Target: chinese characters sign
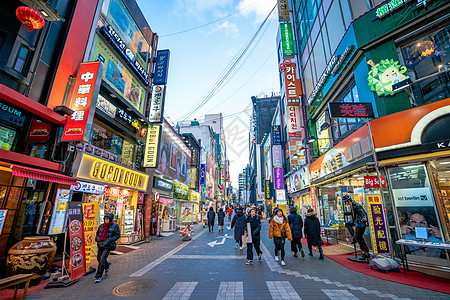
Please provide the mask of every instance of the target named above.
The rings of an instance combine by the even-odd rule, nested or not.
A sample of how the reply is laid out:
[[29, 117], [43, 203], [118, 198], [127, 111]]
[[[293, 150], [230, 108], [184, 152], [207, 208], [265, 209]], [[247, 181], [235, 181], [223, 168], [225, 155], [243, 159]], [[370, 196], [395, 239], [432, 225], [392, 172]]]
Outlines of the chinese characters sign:
[[390, 253], [387, 232], [387, 228], [384, 217], [383, 211], [383, 207], [380, 195], [367, 195], [367, 199], [369, 219], [373, 249], [375, 254]]
[[330, 117], [335, 118], [375, 118], [371, 103], [351, 103], [333, 102], [328, 103]]
[[272, 140], [272, 145], [281, 145], [281, 129], [279, 125], [276, 125], [272, 126], [271, 136]]
[[296, 69], [295, 64], [294, 62], [291, 63], [287, 64], [285, 69], [284, 72], [285, 86], [286, 90], [286, 96], [288, 104], [289, 105], [290, 104], [300, 106], [299, 97], [303, 94], [301, 82], [296, 73]]
[[85, 244], [84, 229], [82, 213], [82, 203], [78, 202], [68, 202], [68, 212], [70, 223], [69, 222], [70, 254], [70, 268], [71, 280], [74, 280], [84, 275], [86, 271], [85, 250]]
[[279, 22], [283, 22], [288, 21], [290, 20], [289, 9], [289, 5], [288, 0], [278, 0], [278, 6]]
[[147, 141], [145, 147], [144, 163], [143, 166], [147, 168], [156, 168], [157, 166], [158, 147], [159, 145], [160, 125], [149, 126], [147, 133]]
[[280, 23], [281, 37], [281, 41], [283, 54], [283, 58], [290, 57], [294, 57], [295, 54], [294, 49], [294, 45], [292, 31], [291, 23], [289, 22], [285, 22], [287, 23]]
[[154, 85], [152, 89], [152, 96], [151, 100], [150, 109], [149, 121], [152, 123], [162, 123], [163, 121], [163, 109], [164, 105], [165, 87], [164, 85]]
[[283, 171], [282, 167], [275, 167], [273, 168], [274, 172], [274, 187], [276, 190], [279, 189], [284, 189], [283, 175]]
[[156, 67], [153, 80], [153, 84], [156, 85], [163, 84], [167, 84], [168, 70], [169, 59], [170, 55], [170, 51], [168, 50], [158, 50], [157, 52], [156, 63]]
[[300, 129], [301, 128], [300, 119], [300, 115], [299, 110], [297, 106], [289, 106], [287, 107], [287, 111], [288, 117], [287, 115], [288, 123], [288, 135], [290, 138], [295, 137], [301, 138], [302, 137], [302, 133]]
[[93, 243], [95, 239], [96, 229], [96, 217], [98, 220], [98, 202], [93, 202], [89, 203], [82, 203], [83, 213], [84, 232], [85, 236], [85, 243], [86, 265], [86, 272], [88, 272], [90, 268], [90, 264], [92, 248]]

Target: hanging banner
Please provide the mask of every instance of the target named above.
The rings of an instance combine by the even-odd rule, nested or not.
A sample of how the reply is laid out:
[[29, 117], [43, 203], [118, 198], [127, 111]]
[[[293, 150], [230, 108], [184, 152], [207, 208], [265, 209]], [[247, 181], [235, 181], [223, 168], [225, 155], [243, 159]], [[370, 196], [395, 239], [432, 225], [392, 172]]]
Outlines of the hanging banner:
[[86, 273], [85, 246], [84, 229], [82, 213], [82, 203], [78, 202], [68, 202], [69, 227], [70, 251], [70, 267], [71, 281], [81, 277]]
[[279, 22], [291, 21], [290, 20], [289, 9], [289, 5], [288, 0], [278, 0], [278, 6]]
[[288, 117], [287, 115], [288, 123], [288, 134], [289, 138], [295, 137], [300, 138], [302, 138], [301, 126], [300, 121], [300, 115], [299, 110], [297, 106], [288, 106], [287, 109]]
[[390, 253], [388, 239], [387, 231], [387, 227], [385, 221], [383, 211], [383, 207], [380, 195], [366, 195], [367, 199], [369, 220], [373, 250], [375, 254], [381, 254]]
[[280, 23], [281, 37], [282, 50], [283, 54], [283, 58], [292, 57], [295, 55], [293, 38], [292, 31], [291, 23], [289, 22], [285, 22], [287, 23]]
[[86, 272], [88, 272], [90, 268], [90, 263], [92, 250], [92, 246], [95, 239], [96, 229], [96, 220], [98, 212], [98, 206], [99, 206], [98, 202], [93, 202], [89, 203], [82, 203], [83, 213], [83, 220], [85, 240], [85, 246], [86, 268]]
[[281, 145], [281, 126], [277, 125], [273, 125], [271, 131], [271, 137], [272, 145]]
[[149, 119], [150, 123], [157, 124], [161, 124], [163, 121], [164, 102], [165, 94], [165, 86], [163, 85], [154, 85], [152, 88], [152, 95], [150, 105]]
[[273, 195], [272, 188], [273, 190], [272, 184], [270, 180], [265, 180], [265, 198], [266, 200], [270, 200], [272, 197], [272, 193]]
[[164, 50], [158, 50], [157, 53], [155, 67], [156, 65], [155, 70], [153, 78], [153, 83], [154, 85], [163, 84], [167, 84], [168, 71], [168, 67], [170, 55], [170, 51], [167, 49]]
[[303, 95], [302, 87], [300, 79], [297, 75], [296, 70], [296, 65], [293, 61], [292, 63], [286, 64], [286, 67], [284, 71], [285, 85], [287, 102], [288, 105], [299, 106], [300, 102], [299, 97]]
[[156, 168], [158, 160], [157, 161], [158, 156], [159, 140], [160, 135], [161, 127], [160, 125], [153, 125], [155, 126], [150, 126], [148, 127], [147, 136], [147, 141], [145, 147], [145, 151], [143, 167], [148, 168]]
[[70, 190], [62, 189], [58, 189], [53, 210], [53, 212], [49, 228], [48, 234], [51, 235], [59, 234], [65, 232], [66, 217], [67, 205], [69, 201], [70, 197]]
[[73, 141], [89, 141], [89, 137], [95, 112], [96, 102], [101, 83], [102, 77], [97, 75], [103, 73], [103, 69], [101, 66], [100, 62], [92, 62], [90, 63], [81, 63], [72, 98], [69, 107], [69, 108], [75, 112], [67, 118], [62, 138], [62, 142]]
[[282, 189], [284, 189], [283, 172], [283, 168], [281, 167], [275, 167], [273, 168], [274, 172], [274, 186], [275, 190]]
[[203, 185], [203, 187], [206, 183], [206, 164], [201, 164], [200, 167], [200, 185]]

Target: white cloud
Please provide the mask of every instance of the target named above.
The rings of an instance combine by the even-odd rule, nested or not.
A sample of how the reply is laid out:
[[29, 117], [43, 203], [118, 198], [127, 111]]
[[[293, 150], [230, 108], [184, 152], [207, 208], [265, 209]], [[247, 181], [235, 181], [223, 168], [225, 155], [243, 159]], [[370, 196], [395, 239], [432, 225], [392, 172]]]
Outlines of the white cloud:
[[213, 29], [208, 32], [208, 34], [212, 34], [221, 31], [223, 31], [227, 37], [238, 37], [239, 35], [239, 29], [237, 25], [233, 23], [226, 21], [224, 22], [216, 25]]
[[[257, 22], [261, 22], [268, 14], [277, 2], [276, 0], [241, 0], [238, 5], [237, 7], [239, 10], [242, 9], [241, 14], [245, 16], [255, 15], [256, 20], [254, 21]], [[273, 13], [271, 17], [275, 17], [277, 12]]]
[[223, 9], [233, 3], [233, 0], [176, 0], [174, 6], [177, 14], [187, 17], [196, 19], [198, 20], [211, 19], [211, 16], [216, 17], [223, 13]]

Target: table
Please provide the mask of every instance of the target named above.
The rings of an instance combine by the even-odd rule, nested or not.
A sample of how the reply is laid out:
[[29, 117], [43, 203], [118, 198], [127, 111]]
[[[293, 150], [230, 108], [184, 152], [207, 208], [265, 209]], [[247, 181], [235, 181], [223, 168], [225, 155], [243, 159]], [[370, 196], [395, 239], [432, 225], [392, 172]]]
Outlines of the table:
[[339, 229], [337, 228], [328, 227], [324, 227], [323, 229], [327, 240], [327, 243], [329, 243], [328, 239], [330, 231], [331, 233], [332, 231], [335, 241], [336, 239], [336, 243], [338, 243], [338, 235]]
[[24, 291], [22, 298], [22, 299], [26, 299], [27, 294], [30, 281], [33, 274], [19, 274], [17, 275], [11, 276], [6, 278], [0, 279], [0, 289], [4, 289], [8, 287], [16, 285], [15, 286], [14, 299], [16, 299], [17, 292], [18, 286], [21, 283], [25, 282], [25, 286]]

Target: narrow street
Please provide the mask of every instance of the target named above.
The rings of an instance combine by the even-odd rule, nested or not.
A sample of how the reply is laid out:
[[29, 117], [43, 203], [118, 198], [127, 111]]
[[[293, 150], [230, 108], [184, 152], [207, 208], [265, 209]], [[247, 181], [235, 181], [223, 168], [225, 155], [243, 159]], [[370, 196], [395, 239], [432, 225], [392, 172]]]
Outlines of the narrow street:
[[101, 283], [95, 284], [93, 274], [82, 277], [79, 281], [70, 287], [57, 289], [47, 289], [30, 296], [29, 299], [61, 299], [70, 295], [70, 299], [109, 298], [116, 299], [127, 297], [131, 299], [377, 299], [381, 298], [392, 299], [448, 299], [448, 295], [381, 280], [349, 270], [329, 259], [319, 260], [317, 252], [313, 258], [306, 255], [305, 259], [292, 257], [288, 242], [286, 246], [286, 266], [282, 267], [274, 260], [273, 243], [268, 237], [268, 222], [262, 222], [261, 248], [264, 252], [262, 263], [255, 258], [253, 265], [246, 266], [246, 250], [234, 250], [233, 230], [228, 230], [229, 222], [225, 225], [224, 233], [218, 233], [217, 226], [212, 234], [198, 225], [193, 241], [185, 242], [181, 241], [177, 234], [142, 245], [138, 250], [119, 256], [113, 256], [111, 270]]

